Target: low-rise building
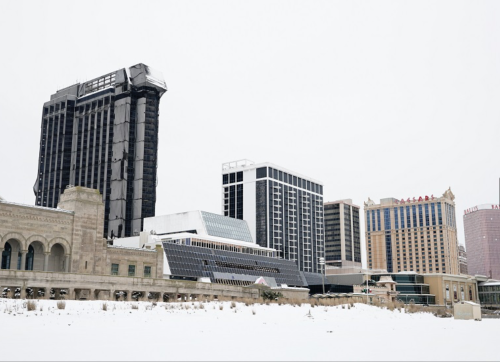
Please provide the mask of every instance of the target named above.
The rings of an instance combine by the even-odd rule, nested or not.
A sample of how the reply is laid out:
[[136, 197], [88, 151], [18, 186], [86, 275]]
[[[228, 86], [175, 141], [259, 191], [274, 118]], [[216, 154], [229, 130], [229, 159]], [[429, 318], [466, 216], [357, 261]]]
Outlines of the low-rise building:
[[436, 273], [434, 274], [427, 274], [423, 275], [425, 284], [426, 282], [429, 286], [432, 294], [434, 294], [436, 299], [435, 304], [442, 305], [452, 305], [461, 301], [469, 301], [479, 303], [479, 300], [477, 292], [477, 285], [478, 281], [475, 277], [467, 275], [453, 275], [441, 273]]
[[[258, 298], [260, 290], [252, 285], [260, 275], [269, 286], [307, 286], [305, 279], [293, 262], [275, 259], [275, 250], [261, 247], [250, 241], [237, 240], [246, 233], [241, 226], [231, 229], [241, 234], [227, 234], [229, 225], [217, 225], [217, 215], [205, 215], [204, 226], [208, 231], [206, 236], [188, 232], [174, 234], [156, 235], [150, 233], [142, 233], [135, 244], [129, 243], [109, 245], [103, 236], [104, 218], [104, 205], [100, 193], [96, 190], [80, 187], [74, 187], [64, 190], [57, 209], [25, 205], [0, 200], [0, 252], [2, 256], [0, 275], [0, 291], [4, 297], [47, 297], [59, 298], [62, 294], [68, 299], [103, 299], [128, 298], [157, 300], [186, 299], [198, 296], [228, 296]], [[292, 298], [306, 298], [309, 293], [307, 288], [281, 288], [282, 294]], [[232, 236], [235, 240], [223, 238], [210, 230]]]
[[478, 291], [479, 299], [481, 303], [484, 307], [497, 309], [500, 308], [500, 280], [495, 280], [487, 279], [489, 280], [480, 281], [478, 285]]
[[[409, 272], [391, 273], [366, 273], [327, 275], [328, 283], [337, 286], [353, 286], [358, 285], [363, 287], [368, 280], [369, 285], [376, 286], [378, 281], [389, 275], [393, 281], [397, 283], [395, 290], [398, 292], [397, 299], [406, 303], [410, 303], [430, 305], [452, 305], [458, 302], [465, 301], [469, 301], [479, 303], [480, 300], [478, 296], [477, 289], [478, 282], [481, 278], [464, 275], [451, 275], [443, 273], [429, 274], [418, 274]], [[486, 288], [483, 293], [487, 293]]]
[[254, 242], [246, 221], [203, 211], [191, 211], [189, 212], [147, 218], [144, 222], [145, 230], [140, 236], [114, 240], [114, 245], [138, 247], [154, 250], [157, 246], [161, 246], [165, 254], [163, 269], [163, 277], [171, 279], [202, 280], [208, 282], [235, 285], [247, 285], [254, 284], [259, 277], [263, 277], [267, 284], [271, 287], [291, 286], [296, 287], [307, 287], [308, 283], [304, 272], [299, 271], [296, 262], [278, 258], [276, 250], [260, 246]]

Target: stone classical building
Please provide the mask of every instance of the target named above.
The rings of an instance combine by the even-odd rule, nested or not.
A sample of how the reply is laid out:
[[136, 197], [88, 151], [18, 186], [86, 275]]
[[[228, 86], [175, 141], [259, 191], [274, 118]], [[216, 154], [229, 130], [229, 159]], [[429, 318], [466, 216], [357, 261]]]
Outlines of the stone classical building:
[[[43, 297], [75, 299], [123, 299], [176, 300], [200, 297], [221, 296], [258, 298], [260, 294], [259, 288], [254, 286], [230, 285], [226, 283], [209, 283], [196, 280], [176, 280], [168, 279], [165, 274], [165, 245], [150, 244], [143, 247], [110, 246], [103, 236], [104, 216], [104, 203], [98, 190], [81, 187], [73, 187], [65, 190], [61, 196], [57, 209], [35, 206], [23, 205], [0, 200], [0, 252], [2, 256], [0, 275], [0, 292], [2, 297]], [[282, 290], [290, 298], [307, 298], [308, 288]]]
[[[151, 267], [151, 277], [162, 277], [163, 253], [152, 250], [112, 247], [107, 245], [107, 240], [103, 238], [104, 208], [102, 197], [98, 191], [82, 187], [68, 188], [61, 196], [57, 209], [24, 205], [4, 201], [0, 201], [0, 250], [2, 254], [1, 269], [42, 271], [102, 275], [110, 275], [109, 265], [113, 261], [130, 265], [135, 265], [136, 271], [133, 276], [142, 276], [145, 265]], [[129, 269], [123, 266], [123, 270]]]

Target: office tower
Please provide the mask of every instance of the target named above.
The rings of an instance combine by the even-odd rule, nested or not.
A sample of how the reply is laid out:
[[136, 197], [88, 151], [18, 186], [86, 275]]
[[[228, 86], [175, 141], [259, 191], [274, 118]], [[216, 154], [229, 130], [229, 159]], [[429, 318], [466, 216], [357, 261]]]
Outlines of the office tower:
[[354, 205], [350, 199], [324, 203], [325, 252], [326, 258], [326, 264], [338, 267], [361, 267], [360, 223], [359, 220], [359, 206]]
[[70, 185], [98, 189], [102, 195], [105, 206], [105, 216], [104, 235], [109, 238], [129, 236], [141, 232], [143, 218], [155, 215], [157, 172], [157, 158], [160, 98], [167, 90], [163, 76], [142, 63], [128, 68], [124, 68], [104, 75], [84, 83], [78, 83], [58, 91], [43, 105], [38, 173], [34, 188], [36, 199], [36, 205], [56, 208], [63, 190]]
[[465, 242], [467, 250], [467, 261], [468, 273], [471, 275], [483, 275], [493, 279], [500, 279], [500, 205], [482, 204], [465, 210], [463, 218], [464, 222]]
[[458, 251], [454, 196], [449, 188], [441, 197], [428, 196], [403, 199], [388, 198], [380, 200], [380, 204], [375, 204], [370, 198], [365, 204], [365, 212], [366, 242], [368, 265], [369, 269], [385, 269], [389, 272], [411, 271], [419, 273], [440, 273], [459, 274]]
[[459, 268], [460, 274], [468, 274], [467, 254], [464, 246], [463, 245], [459, 245]]
[[247, 159], [223, 164], [222, 173], [222, 210], [225, 216], [246, 220], [250, 228], [253, 239], [261, 246], [277, 250], [277, 256], [283, 259], [295, 261], [301, 271], [314, 273], [323, 272], [323, 268], [318, 265], [319, 258], [324, 256], [323, 203], [323, 188], [322, 183], [270, 163], [255, 164]]

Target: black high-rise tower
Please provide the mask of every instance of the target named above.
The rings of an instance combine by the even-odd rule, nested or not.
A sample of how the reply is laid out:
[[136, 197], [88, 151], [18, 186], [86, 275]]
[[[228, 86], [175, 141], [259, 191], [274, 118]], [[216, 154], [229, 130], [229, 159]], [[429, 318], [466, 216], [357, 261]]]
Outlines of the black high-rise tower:
[[38, 173], [34, 188], [37, 206], [57, 207], [60, 195], [68, 185], [81, 186], [97, 189], [101, 192], [105, 206], [105, 217], [104, 234], [109, 237], [119, 237], [130, 236], [142, 230], [142, 219], [155, 215], [157, 172], [157, 158], [159, 119], [159, 103], [161, 97], [167, 90], [163, 76], [142, 63], [101, 76], [82, 84], [78, 83], [58, 91], [43, 105]]

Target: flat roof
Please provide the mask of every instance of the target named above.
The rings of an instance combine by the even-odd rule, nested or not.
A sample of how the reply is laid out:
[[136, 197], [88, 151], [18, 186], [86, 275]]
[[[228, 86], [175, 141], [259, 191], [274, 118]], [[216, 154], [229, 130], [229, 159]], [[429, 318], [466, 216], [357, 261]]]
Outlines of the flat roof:
[[[237, 162], [239, 161], [235, 161], [236, 166], [227, 168], [222, 170], [223, 174], [241, 171], [263, 167], [269, 167], [277, 169], [284, 172], [288, 173], [306, 180], [311, 181], [322, 186], [324, 186], [323, 182], [305, 175], [288, 169], [272, 163], [268, 162], [259, 163], [255, 164], [246, 164], [238, 165]], [[233, 162], [228, 162], [223, 164], [223, 166], [233, 164]]]
[[184, 232], [180, 233], [161, 235], [152, 235], [152, 237], [156, 242], [161, 241], [165, 241], [169, 240], [190, 238], [203, 239], [208, 241], [220, 243], [224, 244], [240, 246], [255, 249], [269, 251], [276, 251], [275, 249], [263, 247], [255, 243], [231, 239], [224, 238], [210, 235], [203, 235]]

